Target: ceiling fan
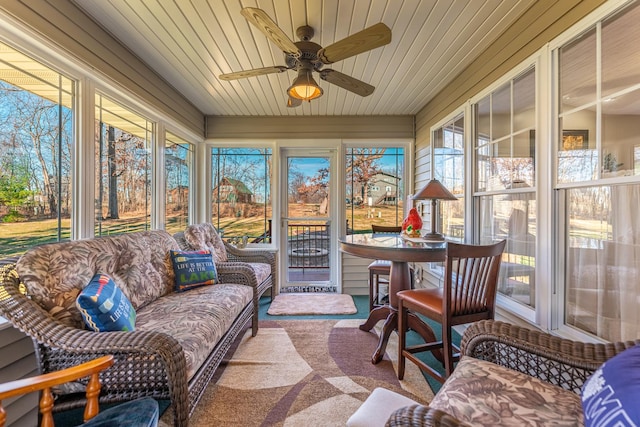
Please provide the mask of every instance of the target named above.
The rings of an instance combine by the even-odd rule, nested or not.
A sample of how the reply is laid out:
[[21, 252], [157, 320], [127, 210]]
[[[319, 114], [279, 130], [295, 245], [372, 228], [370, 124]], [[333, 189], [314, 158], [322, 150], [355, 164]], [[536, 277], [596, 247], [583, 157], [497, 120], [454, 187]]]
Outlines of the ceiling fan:
[[241, 14], [284, 52], [286, 66], [274, 66], [223, 74], [218, 77], [226, 81], [275, 73], [280, 73], [291, 69], [297, 71], [298, 75], [287, 92], [289, 96], [287, 107], [296, 107], [301, 105], [303, 100], [309, 101], [322, 95], [323, 91], [314, 80], [312, 75], [314, 71], [319, 73], [321, 79], [364, 97], [374, 92], [374, 86], [332, 69], [323, 69], [322, 67], [390, 43], [391, 39], [391, 30], [383, 23], [379, 23], [360, 31], [324, 48], [316, 43], [310, 41], [314, 34], [313, 28], [307, 25], [298, 28], [296, 34], [301, 40], [294, 43], [262, 9], [248, 7], [241, 10]]

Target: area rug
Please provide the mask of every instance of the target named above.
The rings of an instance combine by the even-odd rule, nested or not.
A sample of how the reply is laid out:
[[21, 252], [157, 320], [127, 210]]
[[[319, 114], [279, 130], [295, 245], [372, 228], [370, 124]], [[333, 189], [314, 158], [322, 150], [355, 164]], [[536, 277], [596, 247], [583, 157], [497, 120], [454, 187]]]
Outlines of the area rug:
[[320, 293], [286, 293], [277, 295], [271, 303], [269, 308], [266, 314], [273, 315], [332, 315], [353, 314], [358, 312], [351, 295], [346, 294]]
[[[370, 361], [378, 342], [379, 327], [367, 333], [358, 329], [361, 319], [343, 320], [289, 320], [261, 321], [258, 335], [253, 338], [248, 330], [230, 360], [221, 366], [219, 378], [209, 385], [190, 419], [190, 426], [200, 427], [219, 426], [276, 426], [280, 427], [307, 426], [342, 426], [376, 387], [385, 387], [425, 404], [431, 401], [433, 393], [415, 364], [407, 363], [404, 381], [398, 381], [396, 357], [397, 335], [392, 333], [387, 353], [381, 362], [374, 366]], [[161, 425], [170, 426], [173, 419], [170, 408], [161, 418]]]

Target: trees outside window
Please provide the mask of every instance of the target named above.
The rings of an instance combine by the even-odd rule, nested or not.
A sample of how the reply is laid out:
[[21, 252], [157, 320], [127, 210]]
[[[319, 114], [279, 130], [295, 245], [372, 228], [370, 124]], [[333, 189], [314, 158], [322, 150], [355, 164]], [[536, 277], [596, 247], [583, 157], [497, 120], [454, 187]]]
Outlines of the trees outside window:
[[118, 234], [146, 230], [150, 228], [151, 199], [151, 155], [150, 144], [153, 127], [152, 123], [140, 115], [100, 94], [96, 94], [96, 148], [95, 152], [96, 168], [96, 236]]
[[75, 82], [5, 44], [0, 43], [0, 223], [0, 256], [20, 254], [33, 245], [70, 239], [72, 199], [71, 184], [73, 106]]
[[212, 222], [218, 230], [222, 230], [224, 238], [239, 238], [247, 236], [249, 243], [272, 243], [272, 227], [271, 223], [272, 215], [271, 189], [272, 169], [272, 150], [268, 148], [212, 148]]
[[346, 152], [346, 217], [348, 225], [347, 233], [371, 232], [371, 224], [398, 226], [402, 223], [405, 193], [403, 177], [404, 173], [404, 149], [397, 147], [347, 147]]
[[191, 174], [194, 154], [193, 145], [181, 138], [167, 131], [165, 141], [165, 183], [166, 187], [165, 202], [165, 229], [172, 234], [184, 230], [189, 224], [189, 204], [191, 191]]

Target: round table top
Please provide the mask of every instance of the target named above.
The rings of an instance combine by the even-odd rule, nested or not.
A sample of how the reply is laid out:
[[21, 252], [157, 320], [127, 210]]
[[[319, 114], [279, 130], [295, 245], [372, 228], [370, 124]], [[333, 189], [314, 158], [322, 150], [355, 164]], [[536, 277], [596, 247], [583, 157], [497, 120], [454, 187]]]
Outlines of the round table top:
[[444, 260], [447, 245], [446, 241], [430, 241], [419, 238], [411, 238], [396, 234], [372, 233], [346, 235], [340, 239], [340, 248], [343, 252], [366, 258], [383, 259], [389, 260], [393, 262], [435, 262]]

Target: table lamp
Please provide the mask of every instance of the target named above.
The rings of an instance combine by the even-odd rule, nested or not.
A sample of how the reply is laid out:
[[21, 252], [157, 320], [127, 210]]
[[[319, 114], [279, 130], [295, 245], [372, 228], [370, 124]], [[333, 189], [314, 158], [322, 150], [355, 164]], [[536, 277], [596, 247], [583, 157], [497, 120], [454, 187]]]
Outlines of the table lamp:
[[412, 200], [432, 200], [431, 219], [431, 232], [426, 234], [424, 238], [428, 240], [444, 240], [444, 236], [436, 231], [436, 218], [437, 200], [457, 200], [457, 198], [445, 187], [436, 179], [431, 179], [426, 185], [426, 186], [417, 193], [413, 195]]

